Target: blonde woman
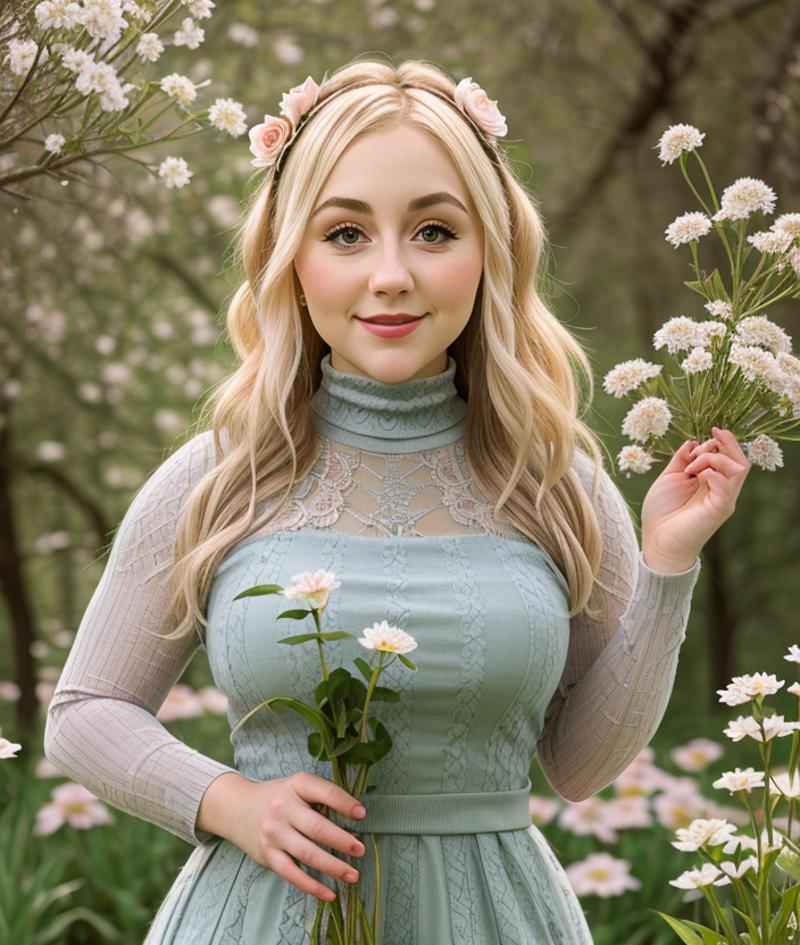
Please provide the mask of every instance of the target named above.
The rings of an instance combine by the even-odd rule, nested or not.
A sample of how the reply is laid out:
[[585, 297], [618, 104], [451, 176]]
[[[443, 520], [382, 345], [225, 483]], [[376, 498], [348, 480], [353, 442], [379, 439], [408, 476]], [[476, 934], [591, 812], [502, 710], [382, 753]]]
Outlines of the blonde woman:
[[[146, 945], [301, 945], [319, 900], [334, 897], [334, 882], [362, 877], [367, 897], [376, 879], [370, 836], [381, 842], [382, 945], [590, 945], [590, 931], [564, 871], [528, 814], [529, 769], [537, 753], [550, 784], [569, 801], [587, 798], [611, 782], [652, 738], [669, 700], [705, 541], [731, 513], [749, 466], [730, 431], [682, 447], [650, 488], [642, 512], [641, 551], [627, 505], [604, 467], [598, 442], [579, 416], [592, 393], [592, 372], [580, 345], [551, 312], [537, 289], [546, 236], [540, 216], [497, 144], [507, 129], [501, 112], [471, 77], [456, 84], [434, 64], [360, 61], [285, 93], [279, 114], [250, 130], [253, 163], [264, 177], [242, 224], [240, 247], [245, 279], [228, 308], [228, 329], [241, 363], [213, 394], [207, 424], [153, 472], [127, 511], [49, 707], [45, 754], [59, 769], [117, 807], [163, 827], [196, 846], [150, 925]], [[198, 647], [205, 648], [216, 685], [228, 698], [230, 727], [272, 693], [311, 702], [320, 667], [312, 648], [277, 646], [286, 629], [278, 596], [233, 599], [241, 589], [315, 569], [331, 569], [342, 582], [325, 612], [330, 626], [359, 630], [385, 618], [417, 639], [416, 674], [393, 664], [385, 681], [403, 696], [391, 709], [392, 752], [370, 771], [376, 791], [356, 798], [334, 785], [306, 751], [307, 726], [294, 713], [258, 712], [236, 732], [234, 768], [199, 753], [166, 731], [154, 716]], [[349, 666], [360, 646], [352, 638], [330, 644], [331, 661]]]

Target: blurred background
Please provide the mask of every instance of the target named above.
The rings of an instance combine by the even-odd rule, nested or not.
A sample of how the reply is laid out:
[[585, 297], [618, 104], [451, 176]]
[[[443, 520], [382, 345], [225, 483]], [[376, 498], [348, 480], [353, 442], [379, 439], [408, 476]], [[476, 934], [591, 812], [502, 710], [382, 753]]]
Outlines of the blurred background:
[[[550, 235], [550, 302], [580, 339], [594, 366], [596, 394], [587, 420], [615, 456], [625, 441], [619, 429], [629, 403], [603, 393], [602, 378], [613, 365], [632, 357], [664, 361], [652, 348], [652, 335], [669, 317], [699, 314], [688, 251], [668, 245], [663, 231], [678, 214], [699, 208], [676, 165], [662, 167], [654, 148], [669, 124], [689, 123], [707, 134], [701, 152], [718, 192], [744, 175], [766, 181], [778, 194], [776, 214], [800, 211], [800, 4], [782, 0], [498, 0], [486, 6], [455, 0], [300, 0], [273, 4], [231, 0], [225, 3], [126, 3], [127, 23], [108, 30], [95, 55], [109, 61], [129, 43], [128, 63], [109, 95], [128, 95], [129, 106], [114, 108], [76, 90], [41, 49], [63, 42], [87, 51], [94, 37], [54, 23], [52, 4], [6, 3], [0, 15], [0, 413], [0, 733], [21, 750], [0, 764], [0, 940], [12, 943], [137, 943], [190, 850], [183, 840], [110, 807], [89, 830], [75, 825], [74, 811], [103, 809], [78, 793], [65, 802], [51, 794], [65, 780], [43, 759], [41, 739], [47, 704], [86, 605], [102, 573], [110, 540], [136, 489], [180, 442], [209, 389], [234, 363], [224, 329], [225, 306], [241, 277], [231, 262], [231, 234], [252, 179], [247, 135], [204, 112], [220, 97], [244, 108], [248, 127], [276, 111], [282, 92], [359, 56], [432, 59], [458, 80], [470, 75], [497, 101], [510, 129], [502, 144], [543, 215]], [[800, 637], [800, 499], [797, 443], [783, 443], [784, 466], [774, 472], [752, 469], [733, 515], [706, 546], [670, 707], [652, 745], [617, 783], [581, 805], [555, 797], [534, 761], [532, 814], [575, 883], [597, 944], [642, 945], [677, 941], [653, 909], [698, 918], [701, 901], [667, 883], [697, 859], [670, 847], [675, 828], [732, 800], [710, 783], [735, 765], [761, 765], [756, 744], [730, 743], [721, 730], [738, 712], [720, 704], [716, 692], [736, 674], [766, 671], [792, 683], [797, 676], [782, 656]], [[224, 698], [213, 687], [203, 650], [199, 651], [158, 716], [179, 738], [222, 762], [232, 763]], [[615, 479], [636, 513], [656, 473]], [[792, 336], [798, 320], [797, 300], [771, 307], [769, 315]], [[159, 85], [171, 73], [191, 79], [183, 103]], [[726, 261], [711, 235], [700, 251], [707, 272]], [[782, 691], [772, 699], [777, 711], [797, 719], [797, 698]], [[159, 169], [167, 157], [183, 158], [177, 177]], [[151, 41], [130, 57], [143, 30], [161, 38]]]

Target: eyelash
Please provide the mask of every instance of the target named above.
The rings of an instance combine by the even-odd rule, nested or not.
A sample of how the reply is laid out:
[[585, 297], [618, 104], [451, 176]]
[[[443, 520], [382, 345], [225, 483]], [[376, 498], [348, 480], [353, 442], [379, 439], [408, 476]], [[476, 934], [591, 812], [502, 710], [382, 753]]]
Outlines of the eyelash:
[[[335, 227], [324, 234], [324, 241], [333, 242], [334, 238], [344, 231], [353, 230], [363, 234], [363, 231], [357, 224], [350, 222], [346, 222]], [[450, 240], [460, 239], [456, 233], [447, 225], [440, 221], [429, 221], [418, 228], [417, 232], [429, 228], [435, 228], [445, 233]], [[357, 243], [345, 244], [340, 244], [336, 244], [340, 248], [346, 248], [358, 245]], [[438, 243], [427, 243], [428, 246], [442, 245], [448, 240], [444, 240]]]

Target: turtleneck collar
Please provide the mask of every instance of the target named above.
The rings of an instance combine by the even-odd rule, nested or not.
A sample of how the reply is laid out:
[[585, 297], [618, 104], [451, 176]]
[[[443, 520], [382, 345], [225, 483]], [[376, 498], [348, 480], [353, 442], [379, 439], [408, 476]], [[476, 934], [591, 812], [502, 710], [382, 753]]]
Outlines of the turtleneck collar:
[[455, 442], [464, 436], [467, 403], [458, 394], [454, 381], [456, 361], [448, 355], [448, 368], [438, 375], [391, 384], [333, 369], [328, 352], [321, 361], [322, 382], [312, 398], [312, 405], [317, 431], [339, 443], [374, 452], [400, 453], [432, 448]]

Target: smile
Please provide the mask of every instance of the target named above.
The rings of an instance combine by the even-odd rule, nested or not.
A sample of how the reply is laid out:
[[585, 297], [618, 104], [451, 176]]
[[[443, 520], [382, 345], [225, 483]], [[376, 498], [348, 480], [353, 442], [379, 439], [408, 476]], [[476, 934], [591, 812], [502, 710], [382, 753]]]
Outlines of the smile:
[[360, 319], [356, 316], [356, 320], [358, 320], [362, 326], [375, 335], [386, 338], [396, 338], [405, 336], [413, 332], [417, 327], [423, 321], [425, 316], [406, 323], [391, 325], [371, 322]]

